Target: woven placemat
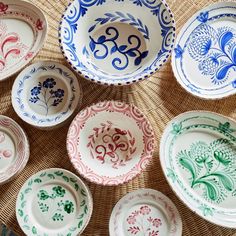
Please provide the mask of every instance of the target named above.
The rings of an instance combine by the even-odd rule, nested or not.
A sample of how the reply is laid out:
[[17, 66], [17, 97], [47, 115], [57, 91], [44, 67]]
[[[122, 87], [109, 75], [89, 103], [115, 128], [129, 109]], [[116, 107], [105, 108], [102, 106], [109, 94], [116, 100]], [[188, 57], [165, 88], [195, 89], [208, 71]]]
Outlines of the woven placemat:
[[[121, 100], [136, 105], [147, 115], [155, 130], [155, 134], [156, 146], [153, 159], [145, 172], [135, 179], [127, 184], [117, 187], [103, 187], [88, 183], [94, 198], [94, 209], [92, 218], [88, 226], [82, 235], [87, 236], [108, 235], [108, 224], [110, 215], [113, 207], [118, 200], [128, 192], [141, 188], [152, 188], [161, 191], [171, 199], [176, 205], [182, 217], [183, 223], [183, 236], [232, 236], [236, 231], [217, 226], [207, 222], [192, 212], [178, 199], [170, 188], [162, 172], [159, 160], [159, 144], [162, 132], [170, 119], [183, 112], [197, 109], [214, 111], [236, 119], [235, 96], [218, 101], [207, 101], [196, 98], [186, 93], [177, 83], [174, 77], [171, 68], [169, 61], [160, 71], [146, 81], [127, 87], [107, 87], [94, 84], [79, 77], [84, 93], [82, 108], [98, 101], [111, 99], [116, 100]], [[33, 128], [21, 121], [13, 110], [11, 103], [11, 90], [15, 75], [13, 77], [4, 82], [0, 83], [0, 114], [6, 115], [16, 120], [24, 129], [27, 133], [29, 137], [31, 148], [31, 153], [29, 161], [26, 167], [20, 175], [14, 180], [7, 184], [0, 186], [0, 221], [2, 221], [20, 235], [24, 235], [17, 223], [15, 213], [15, 205], [17, 194], [22, 185], [30, 176], [38, 171], [46, 168], [57, 167], [64, 168], [69, 170], [75, 172], [67, 156], [65, 140], [69, 124], [57, 130], [44, 132]], [[67, 65], [60, 51], [57, 38], [58, 34], [57, 30], [61, 15], [70, 1], [64, 0], [33, 0], [31, 1], [44, 11], [47, 17], [49, 24], [49, 29], [47, 41], [43, 49], [35, 59], [34, 61], [45, 60], [52, 60], [60, 62]], [[169, 0], [168, 2], [174, 13], [177, 24], [177, 33], [182, 26], [195, 12], [203, 7], [217, 1], [209, 0]]]

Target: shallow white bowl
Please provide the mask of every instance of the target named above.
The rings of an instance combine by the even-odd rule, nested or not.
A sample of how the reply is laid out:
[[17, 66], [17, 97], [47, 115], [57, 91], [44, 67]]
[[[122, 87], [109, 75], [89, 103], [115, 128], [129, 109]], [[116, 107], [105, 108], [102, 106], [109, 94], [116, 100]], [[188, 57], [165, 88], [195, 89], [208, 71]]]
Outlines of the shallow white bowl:
[[152, 157], [154, 149], [154, 132], [149, 122], [142, 112], [137, 107], [120, 102], [114, 101], [104, 101], [93, 105], [82, 110], [74, 119], [70, 126], [67, 137], [67, 148], [70, 160], [78, 172], [87, 179], [92, 182], [103, 185], [118, 185], [129, 181], [142, 172]]
[[59, 38], [62, 52], [67, 60], [75, 70], [89, 80], [104, 84], [115, 85], [126, 85], [146, 78], [152, 74], [162, 66], [167, 60], [173, 47], [175, 36], [175, 24], [173, 16], [170, 9], [165, 1], [159, 0], [152, 1], [144, 0], [126, 0], [120, 1], [112, 0], [102, 1], [98, 0], [86, 1], [81, 0], [77, 1], [73, 1], [67, 8], [61, 20], [59, 31]]
[[14, 82], [12, 90], [12, 100], [13, 108], [22, 120], [36, 127], [45, 129], [58, 127], [71, 117], [82, 100], [82, 92], [76, 76], [66, 67], [58, 63], [52, 62], [39, 62], [29, 66], [20, 73]]
[[47, 21], [45, 16], [41, 10], [34, 5], [28, 2], [19, 0], [5, 0], [0, 3], [0, 49], [0, 81], [6, 79], [20, 70], [28, 64], [37, 54], [42, 47], [46, 39], [48, 27]]

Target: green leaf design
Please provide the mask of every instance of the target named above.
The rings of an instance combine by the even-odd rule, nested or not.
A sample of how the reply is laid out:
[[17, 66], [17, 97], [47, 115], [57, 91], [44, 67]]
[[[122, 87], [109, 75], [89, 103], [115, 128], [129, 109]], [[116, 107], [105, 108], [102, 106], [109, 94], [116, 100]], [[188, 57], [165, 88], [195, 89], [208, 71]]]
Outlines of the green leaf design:
[[69, 233], [65, 236], [71, 236], [73, 234]]
[[209, 207], [206, 205], [201, 205], [199, 208], [203, 213], [204, 216], [210, 216], [208, 215], [213, 216], [213, 209]]
[[82, 228], [81, 227], [83, 224], [83, 220], [81, 220], [80, 222], [79, 220], [78, 227], [78, 228]]
[[85, 199], [81, 202], [80, 207], [81, 205], [81, 207], [85, 205], [86, 202]]
[[84, 189], [81, 189], [81, 194], [86, 197], [87, 195]]
[[227, 155], [222, 151], [217, 150], [215, 151], [214, 152], [214, 158], [224, 165], [225, 166], [229, 165], [231, 161], [232, 160], [227, 159]]
[[82, 215], [79, 215], [78, 219], [82, 219], [84, 217], [84, 213], [80, 214]]
[[202, 180], [198, 180], [194, 182], [193, 186], [197, 184], [204, 184], [206, 188], [208, 197], [212, 200], [215, 201], [218, 197], [219, 194], [217, 190], [218, 190], [214, 183], [211, 182], [211, 180], [204, 180], [200, 179]]
[[37, 178], [33, 181], [36, 183], [41, 183], [43, 181], [41, 179]]
[[223, 124], [221, 123], [219, 123], [219, 128], [222, 132], [226, 132], [230, 133], [236, 131], [234, 129], [230, 129], [230, 124], [231, 123], [227, 122]]
[[79, 186], [76, 182], [75, 184], [74, 187], [75, 185], [75, 190], [78, 191], [79, 190]]
[[28, 223], [29, 216], [27, 214], [24, 218], [24, 223]]
[[23, 217], [24, 214], [22, 210], [20, 209], [18, 209], [18, 213], [20, 217]]
[[172, 129], [171, 133], [173, 134], [177, 134], [181, 131], [182, 127], [182, 123], [175, 123], [177, 124], [172, 124]]
[[44, 172], [40, 174], [40, 177], [42, 177], [46, 176], [46, 172]]
[[55, 175], [60, 176], [64, 175], [62, 174], [64, 173], [60, 171], [56, 171], [55, 173], [54, 171]]
[[24, 208], [26, 204], [26, 201], [23, 201], [21, 204], [21, 208]]
[[84, 208], [84, 213], [87, 214], [88, 210], [88, 208], [86, 204]]
[[69, 178], [66, 176], [61, 177], [67, 182], [69, 182]]
[[177, 178], [175, 173], [172, 169], [168, 168], [167, 169], [168, 172], [167, 175], [170, 179], [171, 177], [172, 182], [175, 182]]
[[33, 234], [37, 234], [37, 230], [35, 226], [32, 227], [32, 232]]
[[63, 221], [64, 220], [64, 216], [63, 215], [59, 213], [55, 213], [52, 218], [54, 222], [55, 221]]
[[50, 179], [55, 179], [55, 176], [54, 175], [49, 173], [48, 176]]
[[70, 178], [70, 180], [72, 183], [76, 183], [78, 181], [76, 179], [72, 178]]
[[27, 225], [23, 225], [23, 228], [27, 229], [25, 230], [30, 230], [30, 227]]
[[234, 187], [234, 183], [232, 179], [230, 177], [223, 173], [218, 173], [216, 172], [211, 175], [217, 176], [225, 188], [226, 190], [231, 191], [232, 191]]
[[69, 231], [74, 232], [76, 229], [76, 227], [73, 227], [69, 228]]
[[28, 182], [28, 186], [31, 186], [33, 184], [33, 180], [32, 179]]
[[33, 188], [26, 188], [24, 192], [25, 194], [29, 193], [32, 189]]
[[20, 200], [23, 201], [24, 199], [24, 195], [21, 191], [20, 196]]

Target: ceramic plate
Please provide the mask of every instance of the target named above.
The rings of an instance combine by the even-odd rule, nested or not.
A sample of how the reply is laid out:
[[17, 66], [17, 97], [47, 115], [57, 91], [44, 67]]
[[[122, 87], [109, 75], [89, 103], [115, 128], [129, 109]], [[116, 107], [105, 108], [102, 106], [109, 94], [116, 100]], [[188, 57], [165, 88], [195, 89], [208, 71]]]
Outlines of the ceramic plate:
[[199, 97], [207, 99], [219, 99], [236, 93], [236, 2], [225, 2], [212, 5], [198, 12], [190, 18], [179, 33], [173, 53], [172, 58], [172, 66], [175, 76], [180, 84], [189, 92]]
[[236, 162], [236, 138], [235, 134], [236, 128], [236, 124], [234, 121], [215, 113], [199, 111], [192, 111], [180, 115], [173, 119], [167, 126], [161, 139], [160, 152], [160, 156], [162, 167], [169, 183], [181, 200], [192, 210], [208, 221], [222, 226], [234, 228], [236, 227]]
[[182, 222], [178, 210], [170, 199], [160, 192], [155, 190], [149, 189], [141, 189], [130, 193], [126, 195], [117, 203], [112, 212], [110, 219], [109, 226], [110, 236], [133, 236], [131, 235], [142, 236], [146, 235], [153, 236], [157, 236], [161, 235], [170, 236], [182, 236]]
[[87, 187], [77, 176], [70, 172], [63, 169], [54, 168], [43, 170], [30, 177], [22, 187], [18, 195], [16, 203], [16, 214], [18, 222], [20, 226], [26, 235], [49, 236], [76, 236], [84, 230], [88, 223], [91, 217], [93, 204], [91, 194]]
[[175, 23], [171, 11], [166, 2], [159, 0], [152, 1], [144, 0], [124, 0], [120, 1], [112, 0], [103, 1], [99, 0], [92, 0], [88, 2], [84, 0], [74, 1], [67, 7], [61, 21], [59, 31], [59, 40], [63, 54], [73, 68], [87, 79], [100, 83], [106, 84], [123, 85], [132, 83], [146, 78], [160, 68], [167, 60], [173, 47], [175, 36]]
[[0, 222], [0, 235], [5, 236], [18, 236], [12, 231], [10, 230], [12, 229], [6, 228], [8, 227], [4, 224]]
[[29, 63], [42, 47], [47, 35], [47, 28], [48, 28], [46, 19], [42, 11], [36, 7], [36, 6], [25, 1], [17, 0], [4, 0], [0, 2], [0, 75], [0, 81], [5, 79], [22, 69], [25, 65]]
[[52, 62], [39, 62], [29, 66], [20, 73], [14, 82], [12, 90], [12, 101], [13, 107], [21, 119], [34, 126], [41, 128], [50, 128], [57, 127], [60, 123], [60, 125], [70, 117], [81, 102], [82, 100], [82, 92], [76, 77], [68, 68], [58, 63]]
[[70, 159], [76, 170], [88, 180], [98, 184], [107, 185], [116, 185], [124, 183], [132, 179], [142, 171], [152, 157], [154, 146], [154, 135], [153, 130], [147, 119], [137, 107], [120, 102], [110, 101], [103, 101], [86, 108], [77, 115], [70, 126], [67, 138], [67, 148]]
[[27, 137], [25, 133], [19, 125], [15, 121], [8, 117], [0, 115], [0, 185], [10, 180], [22, 171], [26, 164], [28, 160], [29, 156], [29, 145]]

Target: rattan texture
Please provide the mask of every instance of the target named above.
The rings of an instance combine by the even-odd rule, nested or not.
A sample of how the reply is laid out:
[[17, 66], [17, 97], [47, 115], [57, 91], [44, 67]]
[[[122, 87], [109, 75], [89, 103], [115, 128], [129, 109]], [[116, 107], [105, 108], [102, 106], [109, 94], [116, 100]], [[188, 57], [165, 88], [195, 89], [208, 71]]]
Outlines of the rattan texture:
[[[95, 102], [106, 100], [120, 100], [135, 105], [141, 109], [149, 119], [155, 131], [155, 151], [151, 162], [146, 170], [138, 177], [126, 184], [116, 187], [106, 187], [100, 186], [87, 182], [93, 196], [94, 202], [94, 209], [91, 221], [82, 235], [85, 236], [104, 236], [109, 235], [108, 229], [109, 219], [112, 209], [118, 200], [127, 193], [140, 188], [152, 188], [160, 191], [170, 198], [176, 205], [181, 215], [183, 223], [183, 236], [233, 236], [236, 232], [236, 230], [220, 227], [210, 223], [202, 219], [190, 210], [178, 199], [169, 186], [162, 172], [159, 159], [159, 144], [161, 136], [166, 125], [169, 121], [177, 115], [183, 112], [193, 110], [207, 110], [217, 112], [230, 117], [236, 119], [235, 95], [219, 101], [207, 101], [194, 97], [186, 92], [179, 86], [174, 77], [169, 60], [160, 71], [145, 81], [125, 87], [108, 87], [95, 84], [79, 77], [78, 78], [82, 86], [84, 95], [81, 109]], [[26, 167], [20, 175], [12, 181], [4, 185], [0, 186], [0, 220], [10, 227], [21, 236], [25, 235], [18, 225], [15, 214], [15, 206], [17, 194], [24, 183], [31, 175], [43, 169], [55, 167], [64, 168], [75, 173], [75, 169], [72, 166], [69, 160], [66, 149], [66, 134], [70, 123], [65, 124], [62, 128], [50, 131], [42, 131], [34, 128], [21, 121], [14, 111], [11, 104], [11, 90], [16, 74], [9, 79], [0, 83], [0, 114], [9, 116], [18, 122], [26, 132], [29, 138], [31, 153], [29, 161]], [[69, 67], [62, 55], [59, 47], [58, 38], [58, 27], [61, 16], [69, 1], [67, 0], [30, 0], [36, 5], [43, 10], [46, 15], [49, 25], [49, 30], [47, 40], [43, 48], [33, 62], [44, 60], [51, 60], [63, 63]], [[175, 16], [176, 24], [178, 33], [185, 22], [197, 11], [207, 5], [218, 1], [208, 0], [167, 0]]]

